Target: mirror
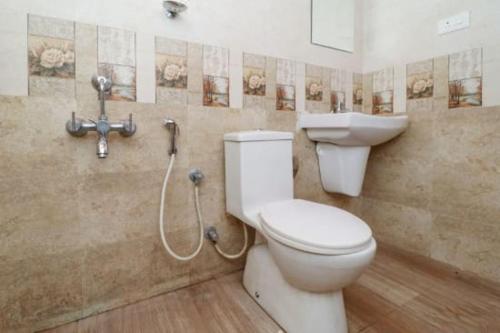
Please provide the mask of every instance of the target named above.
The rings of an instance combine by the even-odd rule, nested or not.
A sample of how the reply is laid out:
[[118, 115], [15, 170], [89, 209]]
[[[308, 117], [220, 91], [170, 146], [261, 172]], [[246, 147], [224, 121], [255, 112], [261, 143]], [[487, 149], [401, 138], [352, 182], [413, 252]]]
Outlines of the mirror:
[[354, 50], [354, 0], [311, 0], [311, 43], [317, 45], [336, 49], [352, 53]]

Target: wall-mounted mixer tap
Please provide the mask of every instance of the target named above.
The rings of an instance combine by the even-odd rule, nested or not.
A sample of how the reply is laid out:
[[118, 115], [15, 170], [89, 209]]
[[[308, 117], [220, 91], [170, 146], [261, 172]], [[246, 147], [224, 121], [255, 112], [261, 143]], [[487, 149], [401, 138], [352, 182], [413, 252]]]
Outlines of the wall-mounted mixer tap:
[[101, 76], [93, 76], [91, 82], [94, 88], [98, 91], [98, 95], [100, 103], [100, 114], [97, 121], [91, 120], [87, 121], [76, 117], [74, 111], [72, 114], [72, 118], [66, 124], [66, 130], [72, 135], [78, 137], [84, 136], [90, 131], [95, 131], [98, 133], [99, 137], [97, 145], [97, 156], [100, 158], [106, 158], [108, 154], [108, 134], [113, 131], [119, 132], [122, 136], [127, 137], [132, 136], [136, 131], [137, 127], [135, 123], [133, 123], [132, 114], [129, 115], [129, 119], [124, 121], [114, 122], [109, 121], [106, 114], [105, 105], [106, 95], [110, 93], [112, 84], [111, 79]]

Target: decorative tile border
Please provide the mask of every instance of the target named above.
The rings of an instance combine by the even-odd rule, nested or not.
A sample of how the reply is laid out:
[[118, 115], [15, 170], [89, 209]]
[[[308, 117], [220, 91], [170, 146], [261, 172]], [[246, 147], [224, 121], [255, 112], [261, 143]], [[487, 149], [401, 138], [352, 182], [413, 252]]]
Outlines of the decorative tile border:
[[98, 26], [98, 71], [99, 75], [103, 75], [111, 78], [113, 83], [111, 93], [107, 98], [111, 100], [136, 101], [136, 37], [135, 32], [108, 27]]
[[229, 50], [224, 48], [205, 45], [203, 47], [203, 106], [222, 107], [229, 107]]
[[478, 48], [449, 55], [449, 100], [448, 105], [450, 109], [454, 108], [469, 107], [476, 107], [482, 105], [482, 49]]
[[394, 68], [390, 67], [373, 73], [372, 78], [373, 95], [372, 100], [372, 114], [390, 114], [394, 112]]
[[75, 51], [75, 22], [33, 15], [28, 15], [28, 62], [29, 84], [29, 95], [48, 96], [58, 95], [75, 96], [75, 64], [76, 60]]
[[406, 92], [407, 100], [411, 100], [416, 99], [433, 97], [434, 89], [434, 63], [433, 58], [429, 60], [423, 61], [410, 64], [407, 64], [406, 69]]
[[[482, 106], [484, 78], [483, 49], [477, 48], [432, 59], [386, 69], [364, 75], [352, 73], [352, 91], [350, 74], [343, 70], [331, 69], [313, 65], [305, 65], [305, 71], [293, 61], [243, 53], [242, 87], [243, 101], [244, 107], [263, 109], [297, 110], [297, 98], [304, 101], [306, 110], [314, 112], [324, 112], [335, 107], [338, 103], [351, 107], [351, 96], [353, 110], [381, 114], [399, 112], [405, 109], [412, 110], [429, 108], [429, 102], [417, 100], [436, 98], [448, 98], [448, 108]], [[79, 98], [94, 97], [94, 92], [87, 81], [89, 76], [96, 72], [111, 77], [114, 83], [110, 100], [136, 101], [136, 36], [134, 32], [119, 29], [80, 24], [70, 21], [32, 15], [28, 15], [28, 50], [29, 96], [75, 96], [77, 89]], [[229, 50], [222, 48], [157, 37], [155, 43], [156, 103], [166, 103], [228, 107], [230, 90], [229, 77]], [[496, 70], [497, 54], [489, 50], [487, 80], [490, 87], [495, 81], [492, 73]], [[78, 43], [76, 37], [78, 25], [80, 29]], [[492, 87], [487, 92], [492, 96]], [[302, 91], [297, 92], [297, 84]], [[97, 63], [97, 70], [92, 69]]]

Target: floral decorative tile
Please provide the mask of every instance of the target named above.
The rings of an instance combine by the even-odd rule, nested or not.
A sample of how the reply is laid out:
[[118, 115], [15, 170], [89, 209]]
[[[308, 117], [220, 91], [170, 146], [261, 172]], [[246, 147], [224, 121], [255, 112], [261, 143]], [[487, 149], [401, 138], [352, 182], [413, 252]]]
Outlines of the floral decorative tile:
[[276, 110], [281, 111], [295, 111], [295, 86], [290, 85], [276, 84]]
[[345, 92], [341, 91], [331, 91], [330, 96], [330, 110], [336, 110], [340, 104], [341, 111], [345, 109]]
[[244, 67], [243, 80], [243, 90], [245, 95], [265, 96], [266, 92], [266, 81], [265, 70], [260, 68]]
[[162, 54], [156, 53], [156, 85], [159, 87], [186, 89], [187, 87], [188, 74], [187, 73], [187, 59], [188, 58], [184, 57]]
[[406, 85], [407, 99], [411, 99], [426, 98], [433, 96], [434, 83], [433, 74], [433, 59], [429, 60], [408, 64], [406, 70], [407, 79]]
[[362, 75], [358, 73], [354, 73], [353, 76], [353, 91], [352, 89], [353, 97], [353, 105], [362, 105], [363, 103], [363, 90]]
[[433, 92], [434, 84], [433, 75], [432, 71], [427, 73], [423, 73], [411, 75], [407, 76], [407, 88], [406, 86], [407, 94], [407, 99], [411, 99], [426, 98], [433, 96]]
[[111, 100], [134, 101], [136, 100], [136, 72], [135, 67], [128, 66], [124, 66], [112, 64], [99, 64], [98, 73], [103, 76], [111, 78], [113, 84], [112, 85], [111, 92], [107, 99]]
[[322, 101], [323, 97], [323, 83], [321, 78], [317, 77], [306, 77], [306, 100], [313, 101]]
[[222, 107], [229, 107], [229, 79], [225, 77], [221, 77], [206, 75], [204, 75], [203, 82], [203, 106]]
[[482, 77], [475, 77], [477, 78], [472, 78], [453, 81], [449, 81], [449, 108], [468, 107], [476, 107], [482, 105]]
[[28, 45], [29, 50], [28, 54], [29, 74], [38, 76], [62, 78], [68, 78], [73, 79], [75, 76], [75, 58], [74, 41], [70, 40], [55, 38], [35, 36], [29, 36]]
[[393, 90], [388, 90], [381, 92], [377, 92], [373, 94], [373, 104], [372, 113], [375, 114], [384, 114], [393, 113]]

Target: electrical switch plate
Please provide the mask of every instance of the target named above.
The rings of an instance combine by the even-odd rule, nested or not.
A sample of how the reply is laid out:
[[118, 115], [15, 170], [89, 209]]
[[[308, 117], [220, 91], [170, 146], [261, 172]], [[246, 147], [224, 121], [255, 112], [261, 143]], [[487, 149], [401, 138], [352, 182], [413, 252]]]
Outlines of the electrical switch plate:
[[443, 19], [438, 22], [438, 34], [442, 35], [451, 32], [468, 28], [470, 25], [470, 11], [465, 11], [456, 15]]

